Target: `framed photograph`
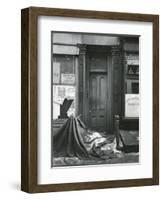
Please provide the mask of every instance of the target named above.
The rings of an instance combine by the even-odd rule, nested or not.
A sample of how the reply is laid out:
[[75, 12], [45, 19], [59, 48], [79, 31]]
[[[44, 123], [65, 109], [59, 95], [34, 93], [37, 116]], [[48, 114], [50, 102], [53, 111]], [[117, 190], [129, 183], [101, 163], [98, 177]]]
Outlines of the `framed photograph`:
[[29, 7], [21, 10], [21, 75], [22, 79], [21, 88], [22, 101], [21, 108], [22, 112], [21, 133], [21, 189], [28, 193], [107, 188], [120, 187], [158, 185], [159, 181], [159, 15], [126, 13], [50, 8]]

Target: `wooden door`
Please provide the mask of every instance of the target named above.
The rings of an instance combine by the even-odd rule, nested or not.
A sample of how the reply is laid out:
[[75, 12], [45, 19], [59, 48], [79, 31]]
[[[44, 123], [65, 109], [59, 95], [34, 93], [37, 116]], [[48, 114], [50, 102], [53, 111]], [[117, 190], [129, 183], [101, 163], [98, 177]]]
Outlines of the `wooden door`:
[[99, 131], [107, 131], [107, 73], [90, 73], [89, 92], [89, 125], [91, 129]]

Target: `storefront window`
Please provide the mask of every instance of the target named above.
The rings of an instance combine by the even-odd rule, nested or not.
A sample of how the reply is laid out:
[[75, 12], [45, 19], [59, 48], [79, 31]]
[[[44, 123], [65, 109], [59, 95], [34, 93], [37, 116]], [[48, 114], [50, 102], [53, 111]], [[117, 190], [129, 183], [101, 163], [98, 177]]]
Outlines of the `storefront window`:
[[139, 117], [139, 57], [138, 53], [126, 53], [125, 58], [125, 64], [126, 62], [125, 69], [125, 117], [132, 117], [136, 118]]
[[53, 119], [62, 118], [66, 118], [70, 116], [71, 115], [75, 115], [76, 109], [75, 110], [76, 104], [76, 74], [75, 61], [75, 57], [70, 55], [54, 55], [53, 60]]

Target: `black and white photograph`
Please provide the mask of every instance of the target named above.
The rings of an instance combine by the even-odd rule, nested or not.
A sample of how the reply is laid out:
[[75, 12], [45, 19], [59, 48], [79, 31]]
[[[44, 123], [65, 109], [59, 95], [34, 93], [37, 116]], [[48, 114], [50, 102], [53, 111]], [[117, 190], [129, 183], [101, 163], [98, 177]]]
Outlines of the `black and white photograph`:
[[51, 124], [51, 141], [52, 145], [51, 154], [51, 167], [75, 166], [92, 165], [115, 164], [138, 164], [140, 159], [139, 144], [139, 120], [140, 108], [139, 103], [140, 99], [139, 88], [139, 75], [140, 71], [139, 52], [139, 35], [117, 35], [89, 33], [61, 32], [51, 31], [51, 90], [51, 111], [52, 115]]

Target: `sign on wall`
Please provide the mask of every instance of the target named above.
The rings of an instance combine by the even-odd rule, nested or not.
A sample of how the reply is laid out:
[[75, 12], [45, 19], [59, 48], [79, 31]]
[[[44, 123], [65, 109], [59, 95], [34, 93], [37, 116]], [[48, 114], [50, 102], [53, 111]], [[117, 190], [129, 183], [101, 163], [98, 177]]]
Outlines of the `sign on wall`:
[[75, 74], [66, 74], [62, 73], [61, 76], [61, 83], [64, 84], [71, 84], [71, 85], [75, 84]]
[[69, 117], [71, 114], [75, 114], [75, 86], [59, 85], [53, 85], [53, 112], [54, 110], [53, 114], [53, 118], [55, 119], [58, 118], [58, 117], [60, 113], [60, 105], [64, 103], [62, 102], [66, 99], [72, 99], [74, 100], [72, 104], [67, 113]]
[[71, 86], [59, 85], [54, 85], [53, 88], [53, 98], [55, 103], [62, 104], [65, 98], [70, 99], [75, 99], [75, 86]]
[[139, 55], [135, 54], [128, 54], [126, 57], [127, 61], [127, 65], [139, 65]]
[[125, 94], [125, 117], [139, 117], [139, 94]]

